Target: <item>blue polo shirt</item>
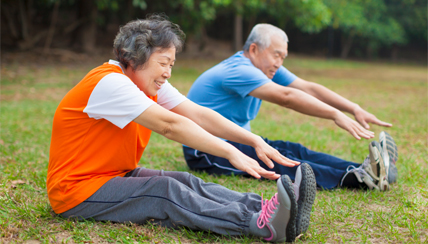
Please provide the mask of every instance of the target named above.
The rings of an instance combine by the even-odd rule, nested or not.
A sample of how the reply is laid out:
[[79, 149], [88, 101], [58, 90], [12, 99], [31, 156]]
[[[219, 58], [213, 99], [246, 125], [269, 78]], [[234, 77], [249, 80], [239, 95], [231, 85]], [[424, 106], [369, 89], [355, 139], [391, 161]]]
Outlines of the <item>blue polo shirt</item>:
[[248, 58], [243, 55], [243, 51], [240, 51], [217, 65], [211, 68], [198, 77], [192, 86], [187, 96], [192, 101], [202, 106], [207, 107], [216, 111], [226, 118], [251, 132], [250, 121], [257, 116], [262, 100], [258, 98], [250, 96], [249, 93], [255, 89], [269, 82], [274, 82], [280, 85], [287, 86], [298, 77], [282, 66], [277, 71], [271, 81], [262, 71], [254, 66]]

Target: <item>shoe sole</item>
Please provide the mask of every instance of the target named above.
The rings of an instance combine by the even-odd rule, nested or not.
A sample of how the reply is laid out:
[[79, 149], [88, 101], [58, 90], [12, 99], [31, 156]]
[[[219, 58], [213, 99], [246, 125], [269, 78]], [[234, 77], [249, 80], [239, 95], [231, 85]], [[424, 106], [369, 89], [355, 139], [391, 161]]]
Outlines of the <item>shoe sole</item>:
[[389, 154], [384, 143], [379, 143], [380, 148], [380, 152], [382, 156], [383, 161], [385, 166], [385, 170], [387, 173], [387, 180], [389, 177], [390, 163]]
[[296, 236], [307, 231], [310, 223], [310, 217], [312, 208], [316, 195], [316, 179], [313, 171], [310, 165], [306, 163], [301, 164], [302, 180], [300, 184], [299, 193], [299, 198], [297, 203], [298, 207], [298, 212], [296, 222]]
[[379, 136], [379, 142], [382, 148], [383, 149], [388, 152], [389, 160], [390, 158], [390, 163], [395, 164], [398, 159], [398, 149], [394, 139], [393, 138], [390, 134], [384, 131], [382, 131]]
[[388, 182], [391, 183], [396, 182], [398, 173], [395, 164], [398, 159], [398, 151], [397, 146], [394, 140], [390, 134], [384, 131], [382, 131], [379, 135], [379, 143], [385, 156], [383, 157], [387, 157], [389, 162], [388, 167]]
[[391, 164], [389, 168], [388, 176], [388, 180], [389, 184], [396, 182], [397, 180], [398, 175], [398, 171], [395, 165], [396, 164]]
[[[289, 221], [285, 230], [286, 236], [286, 242], [294, 242], [296, 237], [296, 221], [298, 209], [295, 195], [292, 181], [291, 180], [288, 175], [282, 175], [281, 177], [281, 181], [283, 186], [289, 197], [291, 202], [290, 211], [290, 217]], [[283, 240], [278, 240], [281, 241], [285, 241]]]
[[378, 186], [381, 191], [385, 191], [389, 189], [388, 176], [388, 172], [389, 168], [386, 164], [386, 163], [383, 159], [382, 150], [379, 143], [376, 141], [372, 141], [370, 144], [370, 150], [374, 150], [372, 154], [377, 164], [376, 163], [378, 178]]

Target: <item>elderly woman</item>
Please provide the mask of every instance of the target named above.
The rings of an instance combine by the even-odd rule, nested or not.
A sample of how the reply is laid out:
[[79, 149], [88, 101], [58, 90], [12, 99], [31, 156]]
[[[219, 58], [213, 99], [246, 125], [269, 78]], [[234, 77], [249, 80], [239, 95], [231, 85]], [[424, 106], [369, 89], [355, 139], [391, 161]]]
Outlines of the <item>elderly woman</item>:
[[[194, 229], [206, 230], [227, 235], [256, 235], [271, 241], [294, 241], [296, 235], [306, 230], [309, 224], [310, 209], [315, 197], [315, 183], [312, 169], [307, 165], [302, 165], [299, 175], [300, 180], [293, 186], [288, 176], [281, 176], [260, 167], [258, 163], [216, 136], [252, 146], [268, 166], [273, 167], [272, 160], [286, 166], [296, 166], [298, 162], [287, 159], [257, 136], [234, 124], [213, 111], [195, 104], [177, 91], [167, 80], [171, 75], [176, 53], [183, 45], [184, 34], [178, 26], [159, 16], [154, 15], [144, 20], [133, 21], [120, 28], [114, 42], [114, 52], [118, 61], [112, 60], [90, 71], [61, 101], [54, 116], [47, 182], [49, 200], [54, 211], [66, 218], [73, 217], [103, 221], [144, 223], [150, 219], [166, 227], [185, 226]], [[170, 139], [208, 153], [226, 158], [237, 168], [257, 178], [277, 179], [277, 193], [269, 200], [263, 200], [258, 194], [236, 192], [216, 184], [208, 183], [186, 172], [162, 171], [136, 167], [149, 141], [151, 130]]]

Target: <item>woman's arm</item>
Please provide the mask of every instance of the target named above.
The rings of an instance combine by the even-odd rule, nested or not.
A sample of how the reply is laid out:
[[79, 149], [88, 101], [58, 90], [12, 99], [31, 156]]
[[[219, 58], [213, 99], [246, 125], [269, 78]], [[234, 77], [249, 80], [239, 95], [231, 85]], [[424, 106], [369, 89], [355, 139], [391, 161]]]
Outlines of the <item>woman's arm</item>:
[[240, 151], [228, 143], [212, 135], [203, 129], [191, 120], [180, 115], [167, 110], [157, 104], [153, 104], [135, 119], [133, 121], [145, 127], [170, 139], [208, 153], [214, 155], [228, 159], [232, 165], [239, 169], [248, 173], [256, 178], [264, 177], [270, 179], [275, 179], [279, 178], [279, 175], [261, 168], [259, 164], [254, 160], [240, 152]]

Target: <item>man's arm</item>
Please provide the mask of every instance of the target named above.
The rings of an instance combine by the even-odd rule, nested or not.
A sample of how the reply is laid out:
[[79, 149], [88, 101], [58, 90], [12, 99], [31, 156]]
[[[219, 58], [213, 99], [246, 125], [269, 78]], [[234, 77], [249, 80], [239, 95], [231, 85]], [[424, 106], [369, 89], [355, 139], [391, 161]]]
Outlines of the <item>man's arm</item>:
[[367, 129], [371, 128], [368, 123], [376, 124], [382, 126], [390, 127], [392, 124], [384, 122], [376, 118], [376, 116], [368, 112], [363, 109], [357, 104], [352, 102], [338, 94], [323, 86], [319, 84], [312, 82], [307, 81], [300, 78], [295, 79], [289, 86], [303, 91], [317, 98], [327, 104], [342, 111], [348, 112], [353, 115], [358, 122]]
[[275, 179], [279, 178], [279, 175], [261, 168], [258, 162], [245, 155], [230, 144], [210, 134], [195, 123], [189, 119], [165, 109], [157, 104], [153, 104], [148, 108], [133, 121], [149, 129], [166, 137], [167, 138], [211, 154], [228, 159], [232, 165], [239, 169], [248, 173], [256, 178], [264, 177], [271, 179]]
[[365, 129], [358, 123], [347, 116], [337, 109], [298, 89], [282, 86], [270, 81], [269, 83], [265, 84], [249, 93], [249, 95], [289, 108], [301, 113], [321, 118], [330, 119], [334, 121], [341, 128], [346, 130], [357, 139], [361, 139], [361, 137], [369, 139], [374, 137], [374, 133]]
[[[208, 132], [218, 137], [243, 144], [251, 146], [255, 149], [258, 156], [268, 167], [273, 168], [274, 166], [272, 160], [285, 166], [292, 167], [300, 163], [292, 160], [285, 157], [269, 145], [260, 137], [246, 130], [227, 119], [218, 113], [208, 108], [199, 105], [189, 100], [188, 100], [173, 108], [171, 111], [188, 118], [193, 121]], [[191, 145], [185, 144], [193, 148]], [[201, 151], [208, 152], [208, 151], [201, 150]]]

